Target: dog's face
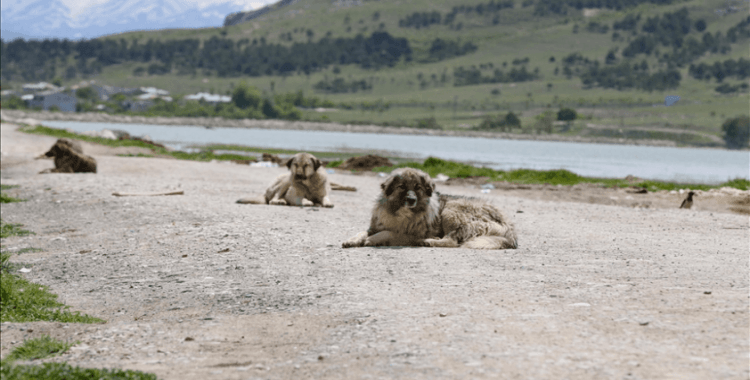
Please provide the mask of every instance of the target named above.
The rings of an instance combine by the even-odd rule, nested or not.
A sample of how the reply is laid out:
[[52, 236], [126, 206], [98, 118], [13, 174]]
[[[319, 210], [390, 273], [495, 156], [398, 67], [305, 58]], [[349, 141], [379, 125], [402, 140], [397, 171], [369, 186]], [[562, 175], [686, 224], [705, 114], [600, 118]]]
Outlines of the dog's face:
[[45, 153], [45, 156], [50, 157], [61, 157], [67, 155], [69, 155], [72, 149], [68, 142], [61, 139], [56, 142], [50, 149], [49, 151]]
[[290, 170], [295, 181], [303, 181], [308, 179], [319, 169], [322, 164], [321, 161], [314, 156], [308, 153], [298, 153], [286, 162], [286, 165]]
[[387, 180], [381, 184], [382, 193], [381, 202], [386, 204], [388, 209], [393, 213], [404, 207], [415, 213], [421, 212], [426, 210], [429, 204], [435, 186], [429, 175], [419, 170], [410, 168], [396, 169]]

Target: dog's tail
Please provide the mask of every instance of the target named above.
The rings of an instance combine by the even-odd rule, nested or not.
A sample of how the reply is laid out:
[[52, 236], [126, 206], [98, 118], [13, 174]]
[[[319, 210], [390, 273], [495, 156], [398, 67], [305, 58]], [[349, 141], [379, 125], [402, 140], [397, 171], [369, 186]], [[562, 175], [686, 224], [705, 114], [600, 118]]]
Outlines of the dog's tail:
[[517, 241], [514, 234], [510, 239], [504, 236], [481, 235], [472, 238], [464, 242], [461, 246], [462, 248], [479, 249], [517, 249]]
[[236, 203], [241, 204], [267, 204], [265, 197], [261, 196], [256, 196], [258, 197], [248, 198], [243, 198], [239, 199]]

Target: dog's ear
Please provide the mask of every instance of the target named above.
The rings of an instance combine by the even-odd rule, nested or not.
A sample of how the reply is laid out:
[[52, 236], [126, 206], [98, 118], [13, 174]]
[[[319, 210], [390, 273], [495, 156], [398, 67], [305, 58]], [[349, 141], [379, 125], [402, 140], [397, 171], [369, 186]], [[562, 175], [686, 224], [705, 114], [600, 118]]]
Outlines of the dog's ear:
[[322, 166], [322, 162], [316, 157], [313, 157], [312, 159], [314, 171], [316, 171]]
[[435, 185], [434, 183], [428, 175], [422, 175], [420, 176], [423, 187], [425, 188], [425, 192], [428, 197], [430, 197], [435, 189]]
[[390, 176], [386, 181], [381, 184], [381, 188], [386, 196], [390, 196], [393, 192], [395, 188], [400, 180], [400, 176]]
[[287, 168], [291, 170], [292, 162], [293, 164], [294, 157], [292, 157], [287, 160], [286, 161], [284, 164]]

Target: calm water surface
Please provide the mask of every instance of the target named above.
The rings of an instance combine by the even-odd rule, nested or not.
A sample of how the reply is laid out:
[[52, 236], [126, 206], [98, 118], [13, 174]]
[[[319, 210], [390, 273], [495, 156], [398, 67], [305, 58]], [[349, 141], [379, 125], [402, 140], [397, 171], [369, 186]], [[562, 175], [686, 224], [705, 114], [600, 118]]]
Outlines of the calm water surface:
[[79, 132], [107, 129], [123, 130], [135, 136], [149, 135], [153, 140], [177, 148], [195, 144], [235, 144], [256, 147], [317, 151], [363, 151], [368, 150], [386, 152], [400, 156], [423, 158], [433, 156], [445, 159], [468, 162], [502, 170], [522, 168], [545, 170], [563, 168], [584, 176], [618, 178], [633, 175], [641, 178], [694, 183], [719, 183], [729, 179], [750, 177], [750, 154], [746, 151], [731, 151], [716, 149], [679, 148], [601, 144], [491, 139], [468, 137], [441, 137], [418, 135], [404, 135], [311, 131], [225, 128], [208, 129], [196, 126], [172, 126], [61, 121], [43, 121], [45, 125], [58, 128], [66, 128]]

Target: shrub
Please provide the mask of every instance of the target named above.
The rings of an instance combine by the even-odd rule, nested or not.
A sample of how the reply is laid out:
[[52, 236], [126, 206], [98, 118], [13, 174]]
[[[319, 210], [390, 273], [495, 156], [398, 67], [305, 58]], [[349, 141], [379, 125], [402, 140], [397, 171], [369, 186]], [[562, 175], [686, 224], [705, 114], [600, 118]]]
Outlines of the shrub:
[[94, 89], [90, 87], [84, 87], [76, 90], [75, 94], [77, 98], [88, 100], [96, 100], [98, 99], [98, 95]]
[[261, 105], [262, 99], [262, 94], [256, 87], [252, 86], [248, 86], [245, 82], [241, 82], [234, 90], [232, 96], [232, 101], [237, 107], [242, 109], [253, 108], [257, 109]]
[[577, 112], [573, 109], [567, 108], [563, 108], [558, 111], [557, 116], [557, 120], [560, 121], [571, 121], [576, 119], [577, 117]]
[[740, 149], [748, 147], [750, 135], [750, 117], [745, 115], [726, 120], [722, 126], [723, 136], [726, 146], [730, 149]]
[[431, 118], [426, 118], [417, 120], [415, 127], [421, 129], [441, 129], [443, 128], [439, 125], [434, 117], [429, 117]]

